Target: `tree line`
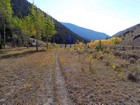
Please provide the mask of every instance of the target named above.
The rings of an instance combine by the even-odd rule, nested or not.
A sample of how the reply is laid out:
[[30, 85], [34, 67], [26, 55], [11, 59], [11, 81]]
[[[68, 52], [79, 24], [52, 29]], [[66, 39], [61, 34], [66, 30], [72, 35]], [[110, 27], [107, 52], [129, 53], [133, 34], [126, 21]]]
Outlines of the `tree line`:
[[40, 10], [33, 4], [30, 6], [32, 6], [30, 11], [32, 12], [26, 16], [25, 16], [22, 18], [13, 15], [13, 13], [12, 8], [10, 0], [1, 0], [0, 3], [0, 48], [5, 48], [5, 47], [7, 40], [11, 40], [13, 45], [14, 46], [15, 46], [19, 43], [28, 45], [30, 41], [30, 38], [31, 36], [35, 38], [36, 40], [36, 50], [38, 50], [38, 39], [39, 41], [42, 37], [47, 40], [45, 41], [48, 42], [48, 37], [53, 35], [56, 33], [55, 29], [55, 25], [52, 18], [48, 15], [45, 14]]

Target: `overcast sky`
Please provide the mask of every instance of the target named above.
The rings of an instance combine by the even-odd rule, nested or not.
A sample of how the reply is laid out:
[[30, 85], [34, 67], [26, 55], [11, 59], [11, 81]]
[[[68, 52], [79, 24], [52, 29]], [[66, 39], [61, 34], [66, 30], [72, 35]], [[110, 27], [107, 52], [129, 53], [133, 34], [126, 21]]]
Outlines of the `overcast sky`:
[[[53, 17], [57, 20], [61, 22], [65, 22], [72, 23], [79, 26], [91, 29], [96, 31], [103, 32], [109, 35], [112, 35], [122, 30], [132, 26], [136, 24], [140, 23], [140, 0], [34, 0], [35, 5]], [[34, 1], [32, 0], [27, 0], [32, 3]]]

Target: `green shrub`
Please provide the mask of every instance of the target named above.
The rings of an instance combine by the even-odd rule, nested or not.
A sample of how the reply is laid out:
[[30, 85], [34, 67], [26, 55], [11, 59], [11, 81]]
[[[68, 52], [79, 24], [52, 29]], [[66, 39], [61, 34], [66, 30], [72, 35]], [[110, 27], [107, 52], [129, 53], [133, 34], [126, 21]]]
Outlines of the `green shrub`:
[[60, 46], [56, 43], [53, 44], [54, 48], [58, 48]]
[[99, 51], [103, 51], [104, 47], [101, 41], [101, 39], [95, 49], [99, 52]]

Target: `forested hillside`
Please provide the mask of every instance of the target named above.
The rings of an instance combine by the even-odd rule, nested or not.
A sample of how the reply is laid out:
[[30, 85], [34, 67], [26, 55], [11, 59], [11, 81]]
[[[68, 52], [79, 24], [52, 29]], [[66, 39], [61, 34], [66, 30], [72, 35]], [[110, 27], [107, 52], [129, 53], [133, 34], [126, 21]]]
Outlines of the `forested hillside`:
[[[74, 33], [64, 26], [59, 22], [52, 17], [51, 18], [53, 19], [55, 26], [56, 31], [55, 35], [53, 35], [50, 39], [51, 42], [62, 43], [68, 43], [67, 40], [67, 39], [69, 35], [71, 36], [73, 40], [72, 42], [74, 43], [78, 40], [82, 41], [84, 40], [86, 40], [80, 37], [76, 34]], [[22, 18], [25, 16], [26, 16], [31, 13], [31, 4], [26, 0], [11, 0], [12, 7], [14, 12], [13, 13], [14, 15], [19, 17]], [[46, 13], [42, 11], [43, 13], [47, 15]]]
[[[80, 41], [84, 41], [84, 39], [75, 34], [60, 23], [52, 17], [48, 15], [44, 12], [38, 8], [33, 4], [29, 3], [27, 0], [1, 0], [0, 3], [0, 49], [3, 48], [5, 48], [6, 45], [11, 46], [26, 46], [30, 44], [31, 42], [30, 38], [34, 38], [37, 39], [36, 44], [36, 48], [38, 45], [38, 40], [42, 40], [48, 43], [48, 42], [59, 43], [74, 43], [78, 40]], [[70, 42], [69, 40], [70, 38]]]

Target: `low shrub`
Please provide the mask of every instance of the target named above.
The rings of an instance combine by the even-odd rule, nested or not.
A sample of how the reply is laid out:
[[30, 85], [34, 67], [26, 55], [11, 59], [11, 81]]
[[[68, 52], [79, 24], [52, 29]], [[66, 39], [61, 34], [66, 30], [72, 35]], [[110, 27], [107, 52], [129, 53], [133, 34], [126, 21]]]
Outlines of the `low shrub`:
[[129, 60], [130, 64], [136, 64], [136, 60], [134, 58], [130, 58]]
[[95, 49], [99, 52], [99, 51], [103, 51], [104, 47], [101, 41], [101, 39]]
[[140, 82], [140, 66], [138, 66], [134, 68], [134, 71], [129, 74], [128, 75], [128, 79], [134, 82]]
[[110, 66], [111, 64], [112, 63], [108, 60], [105, 60], [105, 66]]

